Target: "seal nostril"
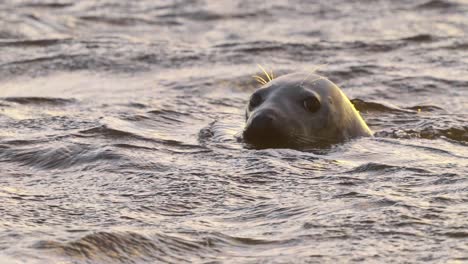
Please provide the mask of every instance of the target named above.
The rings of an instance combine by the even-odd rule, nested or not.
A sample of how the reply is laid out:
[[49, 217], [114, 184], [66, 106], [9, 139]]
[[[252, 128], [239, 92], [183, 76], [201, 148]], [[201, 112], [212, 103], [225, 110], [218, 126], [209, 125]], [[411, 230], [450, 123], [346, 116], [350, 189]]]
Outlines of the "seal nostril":
[[273, 117], [269, 115], [265, 114], [262, 114], [257, 116], [253, 119], [251, 124], [257, 129], [262, 130], [267, 130], [271, 128], [273, 124]]
[[273, 123], [274, 119], [271, 115], [265, 114], [259, 114], [252, 120], [248, 128], [248, 129], [261, 133], [266, 132], [271, 129], [273, 128]]
[[275, 127], [275, 116], [270, 113], [258, 113], [251, 121], [248, 125], [243, 134], [245, 139], [249, 141], [261, 141], [272, 136], [277, 129]]

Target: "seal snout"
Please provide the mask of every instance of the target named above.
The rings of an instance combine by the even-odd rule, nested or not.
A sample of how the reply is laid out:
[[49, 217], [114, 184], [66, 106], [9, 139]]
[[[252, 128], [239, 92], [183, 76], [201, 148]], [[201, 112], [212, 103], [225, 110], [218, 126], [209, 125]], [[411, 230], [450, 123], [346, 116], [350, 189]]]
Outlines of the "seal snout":
[[278, 145], [281, 140], [282, 136], [279, 124], [279, 117], [274, 111], [270, 110], [265, 110], [255, 114], [248, 123], [243, 133], [243, 137], [246, 142], [256, 145], [266, 145], [264, 146]]

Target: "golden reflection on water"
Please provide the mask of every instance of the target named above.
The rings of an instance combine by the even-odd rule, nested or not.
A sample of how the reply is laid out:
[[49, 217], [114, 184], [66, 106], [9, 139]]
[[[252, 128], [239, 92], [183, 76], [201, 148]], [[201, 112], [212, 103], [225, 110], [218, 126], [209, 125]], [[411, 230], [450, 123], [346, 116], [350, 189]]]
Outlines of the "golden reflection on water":
[[11, 196], [12, 194], [19, 195], [27, 195], [27, 194], [24, 190], [20, 190], [20, 189], [13, 187], [3, 186], [1, 187], [0, 188], [0, 196], [7, 197]]
[[1, 110], [0, 108], [0, 113], [10, 118], [17, 120], [22, 120], [29, 119], [33, 117], [33, 115], [31, 115], [30, 111], [25, 111], [24, 109], [12, 108], [2, 108]]
[[58, 110], [60, 109], [43, 109], [40, 111], [28, 108], [11, 107], [0, 108], [0, 113], [12, 119], [19, 120], [24, 120], [36, 118], [41, 117], [51, 117], [66, 116], [69, 112]]

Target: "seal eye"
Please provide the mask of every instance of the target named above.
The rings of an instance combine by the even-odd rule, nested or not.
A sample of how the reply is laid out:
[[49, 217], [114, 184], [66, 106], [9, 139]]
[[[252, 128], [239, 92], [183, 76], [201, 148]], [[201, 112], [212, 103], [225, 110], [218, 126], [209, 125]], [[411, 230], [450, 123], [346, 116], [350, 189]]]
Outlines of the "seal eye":
[[314, 96], [313, 96], [304, 100], [303, 104], [305, 109], [308, 111], [313, 113], [319, 110], [321, 105], [320, 106], [320, 101]]
[[262, 99], [260, 95], [258, 94], [253, 94], [250, 100], [248, 108], [250, 109], [248, 110], [251, 110], [257, 107], [258, 106], [262, 103]]

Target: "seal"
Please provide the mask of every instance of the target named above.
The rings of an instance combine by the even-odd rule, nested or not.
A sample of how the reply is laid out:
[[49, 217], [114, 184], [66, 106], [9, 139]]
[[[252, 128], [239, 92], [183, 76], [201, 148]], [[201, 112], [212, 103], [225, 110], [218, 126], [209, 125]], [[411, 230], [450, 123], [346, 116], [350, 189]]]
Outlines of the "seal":
[[273, 79], [264, 71], [270, 81], [266, 81], [258, 76], [253, 76], [262, 82], [263, 86], [252, 94], [246, 109], [246, 124], [242, 134], [244, 141], [257, 148], [283, 148], [304, 149], [310, 147], [323, 147], [342, 142], [357, 137], [372, 136], [372, 132], [348, 98], [337, 85], [326, 78], [314, 73], [302, 72], [292, 73]]

